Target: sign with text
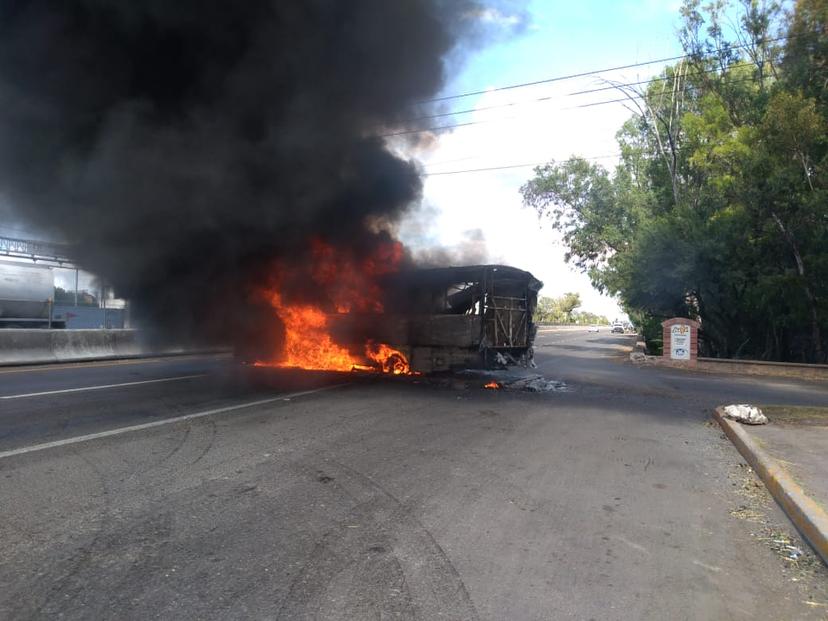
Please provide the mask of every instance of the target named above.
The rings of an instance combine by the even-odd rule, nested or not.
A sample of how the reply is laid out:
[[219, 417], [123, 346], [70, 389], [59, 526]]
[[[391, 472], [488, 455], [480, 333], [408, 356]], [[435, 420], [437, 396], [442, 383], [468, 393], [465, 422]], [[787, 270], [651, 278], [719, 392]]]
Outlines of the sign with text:
[[691, 326], [687, 324], [675, 324], [670, 327], [670, 358], [676, 360], [691, 360]]

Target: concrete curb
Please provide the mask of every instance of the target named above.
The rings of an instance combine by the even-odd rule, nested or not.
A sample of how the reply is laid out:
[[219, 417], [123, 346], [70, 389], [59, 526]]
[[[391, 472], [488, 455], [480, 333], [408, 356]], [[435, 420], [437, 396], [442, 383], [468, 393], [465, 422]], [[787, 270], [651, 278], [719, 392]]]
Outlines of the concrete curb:
[[717, 407], [714, 413], [714, 417], [741, 454], [763, 481], [772, 495], [799, 531], [808, 541], [824, 562], [828, 565], [828, 513], [802, 490], [782, 466], [756, 443], [738, 422], [725, 418], [722, 407]]

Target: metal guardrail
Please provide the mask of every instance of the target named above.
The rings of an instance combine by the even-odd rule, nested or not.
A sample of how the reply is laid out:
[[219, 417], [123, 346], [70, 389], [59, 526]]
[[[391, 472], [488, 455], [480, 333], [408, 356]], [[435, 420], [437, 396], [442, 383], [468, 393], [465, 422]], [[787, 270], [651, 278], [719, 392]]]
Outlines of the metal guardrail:
[[17, 258], [29, 259], [36, 262], [40, 261], [54, 263], [66, 267], [74, 267], [73, 260], [69, 257], [70, 253], [68, 248], [61, 244], [32, 240], [4, 237], [0, 237], [0, 255]]

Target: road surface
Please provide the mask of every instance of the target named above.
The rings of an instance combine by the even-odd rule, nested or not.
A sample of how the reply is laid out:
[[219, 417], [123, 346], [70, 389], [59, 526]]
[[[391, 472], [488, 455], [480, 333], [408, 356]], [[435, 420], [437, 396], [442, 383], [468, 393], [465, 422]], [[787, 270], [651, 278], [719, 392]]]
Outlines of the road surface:
[[629, 337], [579, 331], [542, 331], [537, 342], [538, 373], [567, 383], [567, 392], [533, 393], [483, 390], [478, 378], [359, 378], [236, 367], [228, 357], [197, 357], [0, 370], [0, 618], [235, 619], [824, 619], [828, 606], [828, 571], [812, 562], [785, 560], [774, 543], [793, 535], [783, 515], [756, 490], [745, 496], [753, 482], [736, 452], [707, 421], [713, 406], [726, 402], [828, 404], [828, 388], [814, 383], [715, 376], [633, 366], [624, 360]]

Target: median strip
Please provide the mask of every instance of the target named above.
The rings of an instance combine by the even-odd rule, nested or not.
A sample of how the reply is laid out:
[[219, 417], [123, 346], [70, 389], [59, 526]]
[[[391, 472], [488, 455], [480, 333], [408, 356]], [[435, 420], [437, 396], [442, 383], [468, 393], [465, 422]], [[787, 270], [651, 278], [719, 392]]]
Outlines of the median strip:
[[252, 407], [269, 404], [279, 401], [288, 401], [295, 398], [339, 388], [347, 384], [337, 384], [310, 390], [292, 393], [287, 393], [272, 397], [219, 408], [212, 409], [177, 417], [80, 436], [0, 452], [0, 459], [12, 457], [85, 442], [163, 426]]

